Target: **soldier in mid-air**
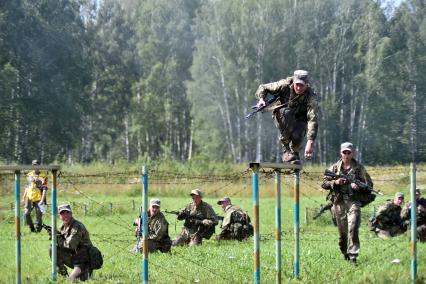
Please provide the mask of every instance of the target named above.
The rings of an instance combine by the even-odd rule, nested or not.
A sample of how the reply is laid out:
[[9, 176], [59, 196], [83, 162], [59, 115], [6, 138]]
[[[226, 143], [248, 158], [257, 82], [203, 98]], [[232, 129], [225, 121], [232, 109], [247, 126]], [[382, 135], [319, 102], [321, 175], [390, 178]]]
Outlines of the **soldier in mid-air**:
[[256, 92], [256, 97], [258, 101], [256, 106], [259, 108], [266, 105], [265, 100], [268, 94], [279, 98], [267, 109], [272, 111], [273, 120], [276, 126], [280, 131], [280, 139], [283, 149], [283, 153], [282, 158], [283, 162], [300, 163], [299, 155], [306, 132], [307, 132], [307, 141], [304, 154], [306, 159], [311, 159], [314, 152], [314, 142], [317, 134], [318, 124], [317, 120], [318, 112], [318, 108], [317, 97], [309, 83], [308, 72], [304, 70], [296, 70], [292, 76], [273, 83], [263, 84], [259, 86]]
[[214, 233], [215, 227], [218, 224], [217, 217], [211, 205], [202, 200], [202, 192], [198, 189], [193, 189], [190, 194], [192, 198], [192, 202], [187, 205], [183, 209], [178, 212], [177, 217], [178, 220], [185, 220], [182, 231], [171, 244], [174, 246], [189, 244], [191, 246], [202, 245], [202, 239], [209, 239], [212, 235]]
[[221, 226], [221, 231], [217, 237], [217, 240], [237, 240], [241, 241], [253, 235], [253, 227], [250, 223], [250, 218], [247, 213], [240, 208], [232, 204], [229, 197], [224, 197], [216, 203], [221, 206], [224, 211], [224, 214]]

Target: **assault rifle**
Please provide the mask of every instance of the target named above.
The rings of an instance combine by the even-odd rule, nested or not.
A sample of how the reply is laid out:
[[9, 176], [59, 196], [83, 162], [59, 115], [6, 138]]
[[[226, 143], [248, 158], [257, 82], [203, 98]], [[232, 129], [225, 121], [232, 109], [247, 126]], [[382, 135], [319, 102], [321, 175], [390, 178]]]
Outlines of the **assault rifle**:
[[[49, 235], [49, 240], [51, 240], [52, 236], [52, 227], [48, 225], [45, 224], [41, 224], [42, 228], [44, 228], [47, 232]], [[57, 237], [61, 236], [60, 232], [56, 231]]]
[[318, 212], [313, 217], [314, 220], [321, 216], [326, 210], [330, 210], [333, 205], [333, 203], [328, 203], [328, 204], [324, 206], [321, 204], [320, 208]]
[[197, 230], [197, 232], [201, 234], [203, 238], [205, 238], [209, 239], [214, 232], [215, 230], [215, 225], [210, 226], [206, 226], [202, 224], [202, 220], [206, 219], [199, 213], [195, 214], [191, 214], [190, 211], [186, 210], [180, 211], [169, 211], [165, 210], [164, 212], [168, 214], [172, 214], [176, 215], [178, 220], [184, 220], [184, 227], [195, 229]]
[[383, 193], [375, 190], [370, 186], [368, 184], [364, 183], [357, 179], [355, 179], [347, 175], [343, 174], [337, 174], [331, 171], [327, 170], [325, 172], [325, 176], [332, 178], [334, 180], [341, 178], [345, 179], [348, 183], [354, 183], [360, 187], [361, 188], [377, 195], [379, 195], [383, 196]]
[[272, 97], [268, 99], [265, 101], [265, 105], [259, 107], [258, 108], [256, 104], [250, 108], [254, 110], [250, 113], [246, 115], [246, 118], [250, 118], [251, 117], [257, 113], [262, 111], [278, 100], [279, 96], [272, 96]]

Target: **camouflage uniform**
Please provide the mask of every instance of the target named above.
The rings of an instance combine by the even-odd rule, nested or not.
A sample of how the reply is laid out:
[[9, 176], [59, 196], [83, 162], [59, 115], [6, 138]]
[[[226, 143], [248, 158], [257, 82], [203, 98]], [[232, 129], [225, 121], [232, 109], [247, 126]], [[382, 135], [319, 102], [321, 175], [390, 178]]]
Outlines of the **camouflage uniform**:
[[225, 211], [221, 227], [221, 233], [217, 236], [217, 240], [235, 240], [235, 239], [240, 241], [253, 235], [253, 228], [250, 222], [250, 217], [240, 208], [236, 206], [232, 205], [228, 205], [225, 210]]
[[[150, 216], [150, 212], [148, 211], [148, 252], [154, 252], [158, 250], [161, 252], [169, 252], [172, 244], [168, 231], [168, 223], [163, 213], [159, 212], [153, 217]], [[143, 253], [143, 243], [141, 239], [138, 243], [138, 250]]]
[[218, 224], [217, 217], [211, 205], [203, 201], [197, 206], [192, 202], [182, 209], [178, 215], [178, 219], [181, 220], [185, 219], [184, 215], [187, 213], [192, 217], [186, 219], [184, 225], [182, 232], [180, 233], [172, 243], [173, 246], [188, 244], [191, 245], [198, 245], [202, 244], [202, 238], [209, 239], [214, 232], [214, 227]]
[[[306, 131], [308, 140], [316, 140], [318, 125], [317, 119], [318, 113], [318, 108], [317, 97], [313, 90], [308, 86], [305, 92], [301, 95], [297, 95], [294, 91], [292, 84], [293, 84], [294, 76], [276, 82], [260, 85], [256, 93], [256, 99], [264, 99], [268, 93], [279, 96], [278, 101], [268, 109], [272, 112], [273, 119], [276, 126], [280, 131], [280, 138], [284, 151], [293, 153], [297, 156], [301, 148]], [[286, 107], [282, 105], [287, 104]]]
[[369, 226], [370, 230], [374, 231], [380, 238], [384, 238], [393, 237], [404, 232], [404, 227], [403, 222], [401, 218], [401, 206], [395, 204], [393, 200], [389, 200], [386, 204], [380, 206], [376, 216], [369, 222]]
[[82, 273], [79, 280], [86, 280], [91, 273], [90, 268], [90, 263], [89, 250], [92, 246], [91, 239], [90, 241], [89, 233], [83, 224], [73, 218], [68, 228], [63, 225], [60, 228], [60, 235], [58, 235], [57, 256], [57, 260], [58, 272], [63, 275], [67, 275], [66, 269], [65, 265], [71, 268], [78, 267], [81, 269]]
[[[352, 190], [350, 184], [336, 185], [330, 177], [325, 176], [322, 188], [332, 191], [334, 204], [333, 206], [339, 233], [339, 247], [346, 260], [347, 259], [356, 259], [359, 253], [360, 246], [359, 237], [359, 229], [361, 221], [361, 203], [358, 192], [356, 190]], [[344, 171], [342, 167], [342, 160], [340, 160], [329, 168], [329, 170], [337, 174], [343, 173], [355, 179], [357, 179], [373, 187], [373, 184], [371, 178], [363, 166], [354, 159], [351, 160], [351, 169], [347, 172]]]
[[[424, 198], [420, 198], [416, 201], [417, 203], [417, 239], [421, 242], [426, 242], [426, 199]], [[408, 225], [410, 220], [411, 212], [410, 205], [408, 203], [408, 206], [404, 206], [401, 212], [401, 217]]]

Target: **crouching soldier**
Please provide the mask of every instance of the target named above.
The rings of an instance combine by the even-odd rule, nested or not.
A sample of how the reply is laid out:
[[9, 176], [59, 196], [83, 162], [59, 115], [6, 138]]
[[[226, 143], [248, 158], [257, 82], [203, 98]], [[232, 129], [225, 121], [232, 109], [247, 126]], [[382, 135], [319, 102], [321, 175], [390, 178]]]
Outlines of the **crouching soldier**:
[[[426, 242], [426, 199], [421, 197], [421, 191], [418, 187], [415, 191], [416, 207], [417, 234], [417, 239], [421, 242]], [[410, 225], [411, 215], [411, 201], [404, 206], [401, 212], [401, 216], [405, 224]]]
[[378, 237], [385, 239], [401, 234], [406, 230], [401, 217], [402, 204], [404, 200], [404, 194], [401, 192], [397, 192], [393, 200], [389, 200], [385, 205], [380, 206], [376, 217], [372, 218], [368, 223], [370, 230], [375, 232]]
[[240, 208], [236, 206], [232, 205], [231, 201], [229, 197], [225, 197], [216, 202], [224, 209], [224, 215], [221, 226], [221, 233], [217, 236], [217, 240], [237, 240], [241, 241], [253, 235], [253, 227], [250, 223], [250, 218], [247, 213]]
[[[161, 203], [159, 199], [154, 198], [150, 200], [150, 207], [147, 213], [148, 215], [148, 251], [151, 252], [159, 251], [164, 253], [166, 252], [170, 252], [171, 245], [172, 243], [168, 231], [168, 223], [164, 215], [159, 208]], [[138, 241], [136, 245], [132, 250], [133, 253], [139, 251], [143, 254], [143, 244], [141, 236], [141, 218], [139, 217], [135, 222], [136, 227], [135, 231]]]
[[192, 198], [192, 202], [190, 203], [177, 213], [177, 220], [185, 220], [183, 230], [172, 243], [173, 246], [188, 244], [191, 246], [200, 245], [202, 244], [202, 239], [209, 239], [215, 231], [215, 225], [218, 225], [217, 217], [211, 205], [202, 200], [202, 192], [198, 189], [193, 189], [190, 194]]
[[[67, 266], [73, 269], [68, 279], [72, 282], [78, 279], [84, 281], [88, 279], [92, 272], [90, 254], [89, 250], [93, 249], [93, 246], [89, 236], [89, 233], [83, 224], [73, 218], [71, 207], [67, 204], [63, 204], [58, 207], [58, 210], [60, 218], [63, 223], [57, 236], [57, 264], [59, 275], [68, 276], [66, 265]], [[49, 253], [51, 257], [51, 248]]]

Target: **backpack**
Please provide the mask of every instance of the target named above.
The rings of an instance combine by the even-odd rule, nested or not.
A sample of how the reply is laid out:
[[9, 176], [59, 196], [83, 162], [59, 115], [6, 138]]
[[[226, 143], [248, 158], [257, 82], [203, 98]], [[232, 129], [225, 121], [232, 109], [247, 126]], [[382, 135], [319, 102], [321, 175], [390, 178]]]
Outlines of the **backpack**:
[[90, 267], [92, 270], [99, 269], [102, 267], [103, 263], [103, 258], [102, 254], [98, 248], [94, 246], [91, 246], [89, 250], [90, 263]]

